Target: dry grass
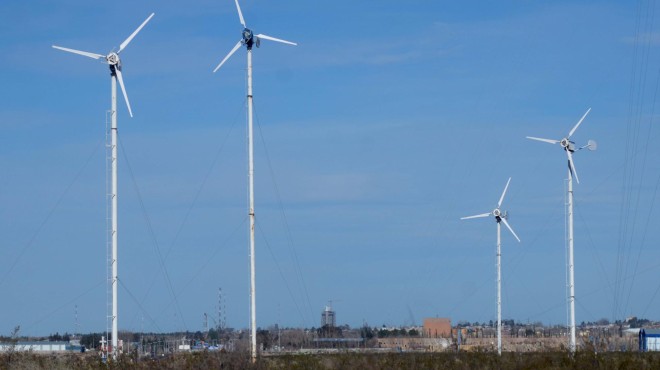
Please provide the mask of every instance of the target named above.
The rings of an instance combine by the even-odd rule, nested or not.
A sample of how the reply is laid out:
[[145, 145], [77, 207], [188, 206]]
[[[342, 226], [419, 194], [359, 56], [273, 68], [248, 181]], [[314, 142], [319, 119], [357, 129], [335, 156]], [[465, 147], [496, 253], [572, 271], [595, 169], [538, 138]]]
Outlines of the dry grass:
[[500, 357], [491, 352], [455, 353], [396, 353], [374, 354], [345, 353], [329, 355], [286, 355], [260, 358], [256, 363], [251, 363], [248, 354], [241, 353], [195, 352], [178, 354], [158, 359], [140, 359], [130, 356], [123, 356], [118, 361], [105, 364], [95, 355], [74, 353], [46, 355], [31, 353], [0, 354], [0, 369], [25, 370], [50, 369], [56, 370], [63, 369], [188, 369], [295, 370], [312, 369], [317, 370], [362, 369], [366, 370], [387, 369], [461, 370], [520, 369], [613, 369], [660, 369], [660, 353], [614, 352], [595, 354], [591, 352], [578, 352], [574, 357], [564, 352], [505, 353]]

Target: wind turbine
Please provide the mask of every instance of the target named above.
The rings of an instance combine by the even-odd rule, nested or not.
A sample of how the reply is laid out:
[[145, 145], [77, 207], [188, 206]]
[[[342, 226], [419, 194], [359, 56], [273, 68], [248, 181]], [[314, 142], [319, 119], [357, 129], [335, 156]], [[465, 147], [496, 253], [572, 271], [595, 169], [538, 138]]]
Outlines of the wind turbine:
[[547, 139], [527, 136], [528, 139], [554, 144], [560, 144], [562, 148], [567, 154], [568, 164], [568, 233], [569, 255], [569, 263], [568, 267], [569, 273], [569, 282], [570, 332], [569, 347], [570, 351], [574, 353], [576, 349], [575, 303], [574, 263], [574, 250], [573, 209], [573, 175], [579, 185], [579, 178], [576, 171], [572, 155], [577, 150], [581, 150], [585, 148], [593, 151], [597, 149], [597, 145], [595, 141], [589, 140], [587, 144], [577, 149], [574, 141], [571, 141], [571, 137], [589, 113], [592, 108], [589, 108], [575, 126], [571, 129], [566, 137], [560, 140]]
[[243, 26], [242, 37], [213, 71], [214, 73], [244, 44], [247, 50], [247, 90], [248, 118], [248, 158], [249, 206], [249, 215], [250, 223], [249, 227], [250, 241], [250, 299], [251, 303], [250, 307], [251, 325], [251, 354], [253, 361], [256, 359], [257, 352], [256, 335], [256, 315], [255, 260], [255, 224], [254, 191], [253, 135], [253, 105], [252, 82], [252, 49], [255, 44], [259, 48], [261, 39], [273, 41], [296, 46], [296, 43], [276, 38], [263, 34], [254, 34], [252, 30], [248, 28], [244, 19], [238, 0], [235, 0], [235, 2], [240, 22]]
[[128, 112], [131, 117], [133, 116], [131, 108], [123, 80], [122, 73], [122, 64], [119, 55], [140, 31], [151, 19], [155, 15], [152, 13], [129, 37], [120, 44], [119, 48], [115, 53], [114, 49], [106, 55], [71, 49], [53, 45], [53, 48], [99, 60], [104, 59], [109, 66], [111, 77], [111, 185], [111, 198], [112, 208], [111, 215], [112, 223], [111, 227], [112, 249], [112, 257], [111, 261], [112, 267], [112, 347], [113, 357], [117, 357], [118, 333], [118, 304], [117, 299], [118, 281], [117, 230], [117, 127], [117, 93], [116, 85], [118, 80], [127, 106]]
[[501, 355], [502, 342], [501, 339], [501, 223], [503, 222], [517, 240], [520, 242], [519, 238], [507, 221], [507, 213], [500, 210], [501, 206], [509, 185], [511, 178], [509, 178], [502, 194], [497, 204], [497, 206], [493, 211], [472, 216], [462, 217], [461, 220], [490, 217], [488, 216], [494, 216], [495, 220], [497, 223], [497, 328], [498, 350], [498, 354]]

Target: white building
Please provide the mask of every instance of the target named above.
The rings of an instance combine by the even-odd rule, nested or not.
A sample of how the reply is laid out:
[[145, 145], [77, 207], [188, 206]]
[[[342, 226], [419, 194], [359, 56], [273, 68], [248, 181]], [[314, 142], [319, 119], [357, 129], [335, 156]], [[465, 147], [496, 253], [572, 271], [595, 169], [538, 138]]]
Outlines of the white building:
[[35, 341], [33, 342], [2, 343], [0, 343], [0, 352], [4, 352], [12, 349], [12, 347], [14, 351], [22, 351], [45, 352], [62, 352], [67, 350], [68, 342], [63, 342]]
[[641, 329], [639, 333], [639, 349], [641, 352], [654, 351], [660, 351], [660, 329]]

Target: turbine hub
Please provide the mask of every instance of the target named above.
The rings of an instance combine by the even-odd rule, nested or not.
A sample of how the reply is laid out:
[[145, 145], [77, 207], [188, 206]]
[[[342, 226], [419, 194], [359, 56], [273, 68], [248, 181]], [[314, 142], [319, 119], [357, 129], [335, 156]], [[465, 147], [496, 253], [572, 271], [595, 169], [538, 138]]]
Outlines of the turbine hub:
[[254, 43], [254, 38], [253, 31], [247, 28], [244, 28], [243, 33], [242, 31], [243, 43], [248, 46], [246, 48], [251, 49]]
[[497, 217], [495, 218], [501, 217], [501, 212], [499, 208], [497, 208], [492, 211], [493, 216]]
[[116, 53], [112, 52], [106, 56], [106, 61], [107, 59], [108, 64], [113, 65], [118, 65], [120, 60], [119, 57], [120, 56]]
[[565, 148], [567, 148], [568, 147], [570, 142], [569, 142], [568, 138], [564, 138], [560, 141], [560, 145]]

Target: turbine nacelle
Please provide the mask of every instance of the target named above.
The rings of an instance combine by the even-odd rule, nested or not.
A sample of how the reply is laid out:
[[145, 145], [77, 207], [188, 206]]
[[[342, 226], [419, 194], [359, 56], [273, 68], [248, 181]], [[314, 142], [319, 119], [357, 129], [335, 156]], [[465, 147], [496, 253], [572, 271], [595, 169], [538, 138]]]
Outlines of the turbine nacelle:
[[255, 38], [252, 30], [247, 28], [244, 28], [243, 32], [242, 30], [242, 35], [243, 39], [242, 41], [244, 45], [246, 45], [248, 49], [251, 49], [253, 45], [255, 42]]
[[498, 208], [497, 208], [492, 211], [492, 214], [495, 218], [498, 223], [502, 221], [504, 219], [508, 219], [508, 213], [507, 211], [503, 211]]
[[573, 152], [575, 151], [575, 143], [567, 138], [565, 138], [560, 141], [560, 145], [566, 150]]
[[[117, 77], [119, 80], [122, 70], [122, 65], [121, 60], [118, 54], [113, 52], [106, 56], [106, 60], [109, 66], [110, 71], [112, 76]], [[132, 117], [132, 112], [130, 108], [130, 105], [127, 100], [127, 105], [129, 108], [129, 113]], [[123, 83], [123, 77], [120, 86], [124, 90]]]

